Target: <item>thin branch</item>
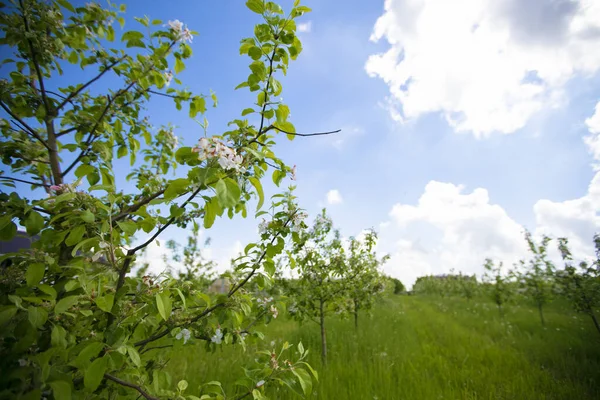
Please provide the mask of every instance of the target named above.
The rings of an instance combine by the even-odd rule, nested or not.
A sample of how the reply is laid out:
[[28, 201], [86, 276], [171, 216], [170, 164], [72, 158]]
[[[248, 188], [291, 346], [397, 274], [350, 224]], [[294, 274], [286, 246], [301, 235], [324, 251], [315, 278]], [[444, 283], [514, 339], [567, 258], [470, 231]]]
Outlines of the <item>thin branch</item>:
[[80, 128], [78, 127], [74, 127], [61, 131], [57, 133], [56, 132], [56, 137], [60, 137], [67, 134], [77, 130]]
[[[237, 285], [233, 287], [228, 294], [228, 297], [230, 297], [234, 294], [251, 279], [251, 278], [259, 267], [267, 252], [265, 249], [259, 258], [255, 263], [254, 262], [255, 266], [252, 270], [246, 277], [246, 278]], [[277, 237], [277, 235], [273, 235], [273, 237], [270, 242], [270, 245], [272, 245]], [[291, 217], [284, 223], [283, 228], [285, 228], [291, 220]]]
[[143, 199], [139, 203], [134, 204], [112, 218], [114, 222], [118, 221], [125, 218], [130, 214], [136, 211], [143, 206], [147, 204], [158, 197], [164, 193], [166, 189], [161, 189], [161, 190]]
[[153, 94], [162, 96], [174, 99], [186, 100], [190, 100], [191, 99], [191, 95], [186, 97], [186, 96], [173, 95], [156, 91], [150, 90], [148, 88], [147, 92]]
[[68, 95], [57, 107], [57, 111], [64, 107], [66, 103], [71, 101], [75, 97], [85, 89], [93, 83], [102, 77], [105, 73], [109, 71], [120, 62], [128, 56], [123, 56], [106, 66], [98, 75]]
[[320, 136], [333, 134], [341, 132], [341, 129], [336, 129], [338, 130], [324, 132], [310, 133], [299, 133], [289, 132], [273, 125], [273, 129], [277, 130], [286, 134], [303, 137]]
[[[55, 114], [51, 112], [51, 106], [48, 100], [45, 88], [43, 77], [37, 58], [33, 43], [28, 35], [27, 40], [28, 46], [31, 54], [33, 65], [37, 75], [42, 99], [45, 109], [47, 117]], [[22, 11], [22, 17], [24, 24], [25, 29], [28, 34], [30, 33], [29, 25], [28, 21], [26, 17], [26, 11], [22, 0], [18, 0]]]
[[49, 187], [49, 185], [47, 185], [30, 181], [24, 180], [17, 178], [12, 177], [0, 176], [0, 179], [3, 179], [18, 182], [28, 184], [35, 186], [44, 187]]
[[140, 352], [140, 354], [143, 354], [151, 350], [154, 350], [168, 348], [173, 347], [173, 345], [162, 345], [164, 346], [160, 346], [150, 347], [146, 349], [145, 350]]
[[10, 109], [4, 102], [0, 101], [0, 106], [13, 118], [17, 121], [25, 128], [24, 131], [34, 138], [41, 142], [48, 150], [50, 150], [49, 146], [36, 131], [32, 128], [24, 121], [20, 117], [13, 113]]
[[142, 396], [146, 398], [148, 400], [161, 400], [158, 398], [153, 396], [148, 393], [140, 386], [120, 379], [114, 376], [107, 373], [106, 374], [105, 372], [104, 377], [105, 378], [119, 384], [120, 385], [134, 389]]
[[[152, 237], [142, 244], [128, 251], [128, 255], [132, 255], [139, 251], [147, 246], [153, 241], [169, 226], [176, 220], [176, 217], [171, 217], [167, 223], [160, 227], [157, 231]], [[200, 186], [193, 192], [187, 200], [182, 203], [179, 207], [183, 208], [193, 200], [201, 190], [204, 186]]]
[[63, 177], [67, 175], [79, 162], [88, 152], [91, 144], [99, 137], [95, 135], [97, 129], [110, 108], [115, 100], [120, 96], [124, 94], [135, 85], [135, 81], [129, 84], [126, 88], [121, 89], [112, 97], [108, 96], [108, 100], [106, 105], [100, 116], [89, 133], [88, 137], [85, 144], [85, 147], [73, 162], [66, 168], [62, 174]]

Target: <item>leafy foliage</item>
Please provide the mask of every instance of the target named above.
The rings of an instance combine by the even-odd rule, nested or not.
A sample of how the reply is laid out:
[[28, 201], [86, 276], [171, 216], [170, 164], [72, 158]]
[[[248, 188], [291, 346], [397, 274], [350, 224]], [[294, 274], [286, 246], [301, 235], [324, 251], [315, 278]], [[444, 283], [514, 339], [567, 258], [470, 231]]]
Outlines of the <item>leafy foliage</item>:
[[[0, 192], [0, 237], [6, 241], [15, 235], [19, 223], [31, 235], [40, 235], [30, 252], [3, 255], [0, 276], [0, 338], [1, 398], [36, 398], [52, 396], [56, 399], [139, 398], [230, 399], [218, 382], [208, 382], [199, 389], [188, 387], [187, 381], [173, 382], [163, 367], [169, 360], [156, 350], [204, 342], [211, 351], [225, 344], [241, 344], [261, 335], [248, 330], [262, 314], [244, 285], [258, 275], [265, 286], [274, 275], [274, 261], [292, 236], [291, 229], [301, 214], [291, 193], [275, 195], [269, 214], [271, 230], [248, 247], [236, 265], [236, 278], [227, 294], [208, 295], [195, 279], [128, 275], [139, 254], [171, 226], [185, 227], [201, 218], [205, 228], [210, 228], [217, 217], [247, 215], [247, 202], [257, 195], [260, 209], [264, 199], [261, 183], [272, 164], [276, 166], [272, 178], [278, 185], [291, 169], [275, 155], [273, 135], [282, 131], [292, 140], [296, 130], [288, 120], [289, 108], [276, 100], [283, 89], [275, 74], [287, 71], [288, 65], [302, 51], [294, 19], [311, 10], [296, 3], [287, 17], [276, 3], [250, 0], [246, 6], [262, 15], [252, 37], [241, 40], [240, 53], [250, 56], [250, 76], [238, 86], [257, 93], [256, 113], [260, 126], [235, 118], [230, 131], [207, 137], [207, 122], [204, 118], [204, 136], [195, 147], [180, 147], [172, 126], [154, 128], [142, 112], [151, 99], [173, 102], [178, 111], [186, 107], [191, 118], [204, 114], [208, 100], [216, 104], [216, 95], [197, 95], [182, 87], [177, 76], [192, 53], [190, 43], [195, 33], [180, 22], [136, 18], [142, 29], [119, 32], [114, 21], [123, 27], [125, 6], [104, 8], [94, 2], [78, 8], [66, 0], [45, 1], [21, 0], [5, 8], [0, 16], [1, 44], [14, 54], [2, 62], [11, 72], [0, 84], [0, 105], [7, 117], [0, 119], [0, 159], [13, 176], [0, 175], [0, 183], [13, 188], [16, 182], [30, 184], [33, 195]], [[279, 384], [310, 391], [311, 379], [299, 345], [296, 358], [276, 367], [267, 359], [257, 357], [255, 366], [247, 369], [236, 396], [264, 398], [264, 385]], [[64, 84], [69, 78], [62, 73], [66, 63], [76, 64], [93, 76], [89, 81]], [[117, 187], [115, 170], [128, 155], [131, 172], [127, 177], [131, 194]], [[119, 78], [121, 84], [102, 94], [93, 86], [108, 74]], [[186, 170], [185, 177], [170, 178], [176, 166]]]

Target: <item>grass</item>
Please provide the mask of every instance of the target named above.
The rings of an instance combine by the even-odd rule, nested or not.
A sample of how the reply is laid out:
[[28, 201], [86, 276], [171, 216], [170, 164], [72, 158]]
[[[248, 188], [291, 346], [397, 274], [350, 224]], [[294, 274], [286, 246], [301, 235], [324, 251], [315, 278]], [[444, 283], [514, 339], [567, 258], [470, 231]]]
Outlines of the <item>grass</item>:
[[[324, 369], [321, 365], [319, 351], [320, 342], [318, 327], [313, 323], [300, 326], [294, 321], [279, 320], [264, 328], [265, 342], [258, 345], [268, 348], [271, 341], [296, 343], [300, 341], [311, 350], [309, 361], [319, 372], [319, 383], [314, 386], [312, 399], [495, 399], [567, 399], [571, 400], [600, 399], [600, 336], [587, 316], [574, 314], [565, 305], [553, 304], [545, 310], [546, 327], [542, 327], [536, 309], [525, 305], [508, 306], [503, 319], [492, 303], [482, 299], [468, 302], [464, 299], [393, 296], [377, 305], [370, 315], [360, 315], [359, 329], [355, 330], [353, 321], [333, 318], [328, 321], [329, 363]], [[252, 359], [251, 350], [244, 354], [241, 350], [225, 346], [214, 354], [206, 352], [203, 345], [172, 351], [169, 369], [175, 381], [185, 378], [190, 384], [190, 389], [196, 389], [203, 381], [220, 380], [226, 388], [232, 389], [235, 380], [243, 374], [241, 364]], [[290, 399], [299, 397], [284, 390], [269, 394], [275, 399]]]

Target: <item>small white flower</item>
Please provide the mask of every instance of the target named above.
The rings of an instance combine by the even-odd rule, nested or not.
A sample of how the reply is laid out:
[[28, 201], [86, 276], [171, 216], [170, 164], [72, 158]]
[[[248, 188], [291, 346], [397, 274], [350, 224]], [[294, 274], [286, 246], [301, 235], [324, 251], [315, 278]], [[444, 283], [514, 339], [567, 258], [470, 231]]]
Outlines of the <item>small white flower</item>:
[[181, 341], [182, 337], [185, 345], [190, 338], [191, 334], [189, 330], [184, 328], [176, 335], [176, 339]]
[[296, 166], [295, 164], [291, 170], [291, 180], [296, 181]]
[[173, 73], [171, 71], [167, 71], [164, 73], [166, 80], [166, 85], [167, 87], [170, 86], [171, 82], [173, 78]]
[[211, 341], [214, 343], [219, 344], [222, 342], [223, 334], [220, 328], [217, 328], [215, 332], [215, 335], [211, 337]]
[[170, 20], [169, 20], [166, 26], [167, 26], [172, 30], [178, 33], [180, 33], [182, 30], [184, 25], [181, 21], [177, 20], [172, 21]]
[[257, 388], [262, 386], [266, 383], [265, 382], [264, 380], [259, 380], [261, 381], [257, 382], [256, 386]]
[[259, 222], [259, 234], [261, 234], [261, 235], [267, 232], [269, 224], [264, 218], [260, 224]]
[[18, 360], [19, 366], [23, 367], [27, 365], [28, 364], [27, 360], [23, 359], [20, 359]]
[[274, 347], [275, 345], [275, 341], [271, 341], [270, 343], [271, 347]]
[[278, 314], [278, 310], [276, 306], [272, 305], [271, 305], [270, 309], [271, 315], [272, 313], [273, 318], [277, 318]]

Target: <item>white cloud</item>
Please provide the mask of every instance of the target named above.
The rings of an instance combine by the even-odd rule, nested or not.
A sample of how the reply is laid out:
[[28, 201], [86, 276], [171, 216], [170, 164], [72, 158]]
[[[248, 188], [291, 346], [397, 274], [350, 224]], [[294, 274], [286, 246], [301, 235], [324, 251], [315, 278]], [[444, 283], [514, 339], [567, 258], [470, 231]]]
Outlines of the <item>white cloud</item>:
[[327, 202], [329, 205], [333, 205], [340, 204], [344, 201], [340, 193], [337, 189], [333, 189], [328, 192], [326, 196], [327, 198]]
[[[486, 257], [504, 260], [511, 263], [517, 261], [526, 250], [523, 234], [523, 227], [509, 217], [501, 207], [490, 202], [487, 190], [478, 188], [469, 193], [464, 193], [464, 186], [432, 181], [426, 185], [425, 190], [416, 205], [398, 204], [394, 205], [390, 213], [396, 229], [392, 244], [387, 248], [392, 248], [392, 258], [386, 267], [387, 271], [412, 284], [416, 277], [427, 274], [436, 274], [453, 270], [469, 274], [476, 273], [480, 276], [482, 263]], [[382, 237], [391, 238], [390, 233], [385, 232]]]
[[[483, 271], [482, 264], [486, 257], [502, 261], [509, 266], [521, 258], [529, 257], [523, 235], [524, 228], [510, 217], [502, 207], [490, 202], [487, 190], [478, 188], [469, 193], [464, 193], [464, 186], [431, 181], [426, 186], [423, 194], [415, 205], [396, 203], [389, 214], [396, 224], [382, 232], [383, 247], [391, 250], [392, 258], [385, 268], [386, 272], [403, 280], [406, 284], [411, 285], [417, 277], [428, 274], [448, 273], [452, 268], [469, 274], [476, 273], [480, 276]], [[584, 196], [561, 202], [544, 199], [537, 201], [533, 208], [536, 224], [533, 229], [534, 237], [539, 238], [543, 235], [569, 238], [571, 251], [577, 260], [594, 257], [593, 235], [600, 230], [600, 170], [593, 178]], [[599, 162], [600, 155], [588, 139], [599, 132], [596, 128], [599, 107], [596, 105], [596, 114], [585, 121], [592, 135], [584, 139]], [[550, 249], [551, 256], [558, 256], [554, 243]]]
[[589, 130], [590, 134], [584, 138], [584, 140], [590, 152], [593, 156], [595, 160], [600, 161], [600, 101], [596, 104], [594, 113], [591, 117], [585, 120], [585, 123]]
[[312, 29], [312, 21], [309, 21], [305, 23], [301, 23], [297, 25], [297, 31], [300, 32], [310, 33]]
[[470, 131], [479, 137], [495, 131], [511, 133], [524, 126], [533, 114], [545, 108], [559, 105], [564, 100], [563, 89], [566, 82], [577, 73], [591, 75], [600, 69], [600, 2], [596, 0], [507, 0], [503, 1], [489, 0], [386, 0], [384, 13], [376, 22], [371, 38], [374, 42], [385, 38], [391, 46], [387, 52], [370, 56], [365, 67], [369, 75], [380, 77], [389, 85], [391, 96], [387, 107], [395, 120], [411, 119], [430, 112], [441, 112], [449, 123], [458, 131]]

